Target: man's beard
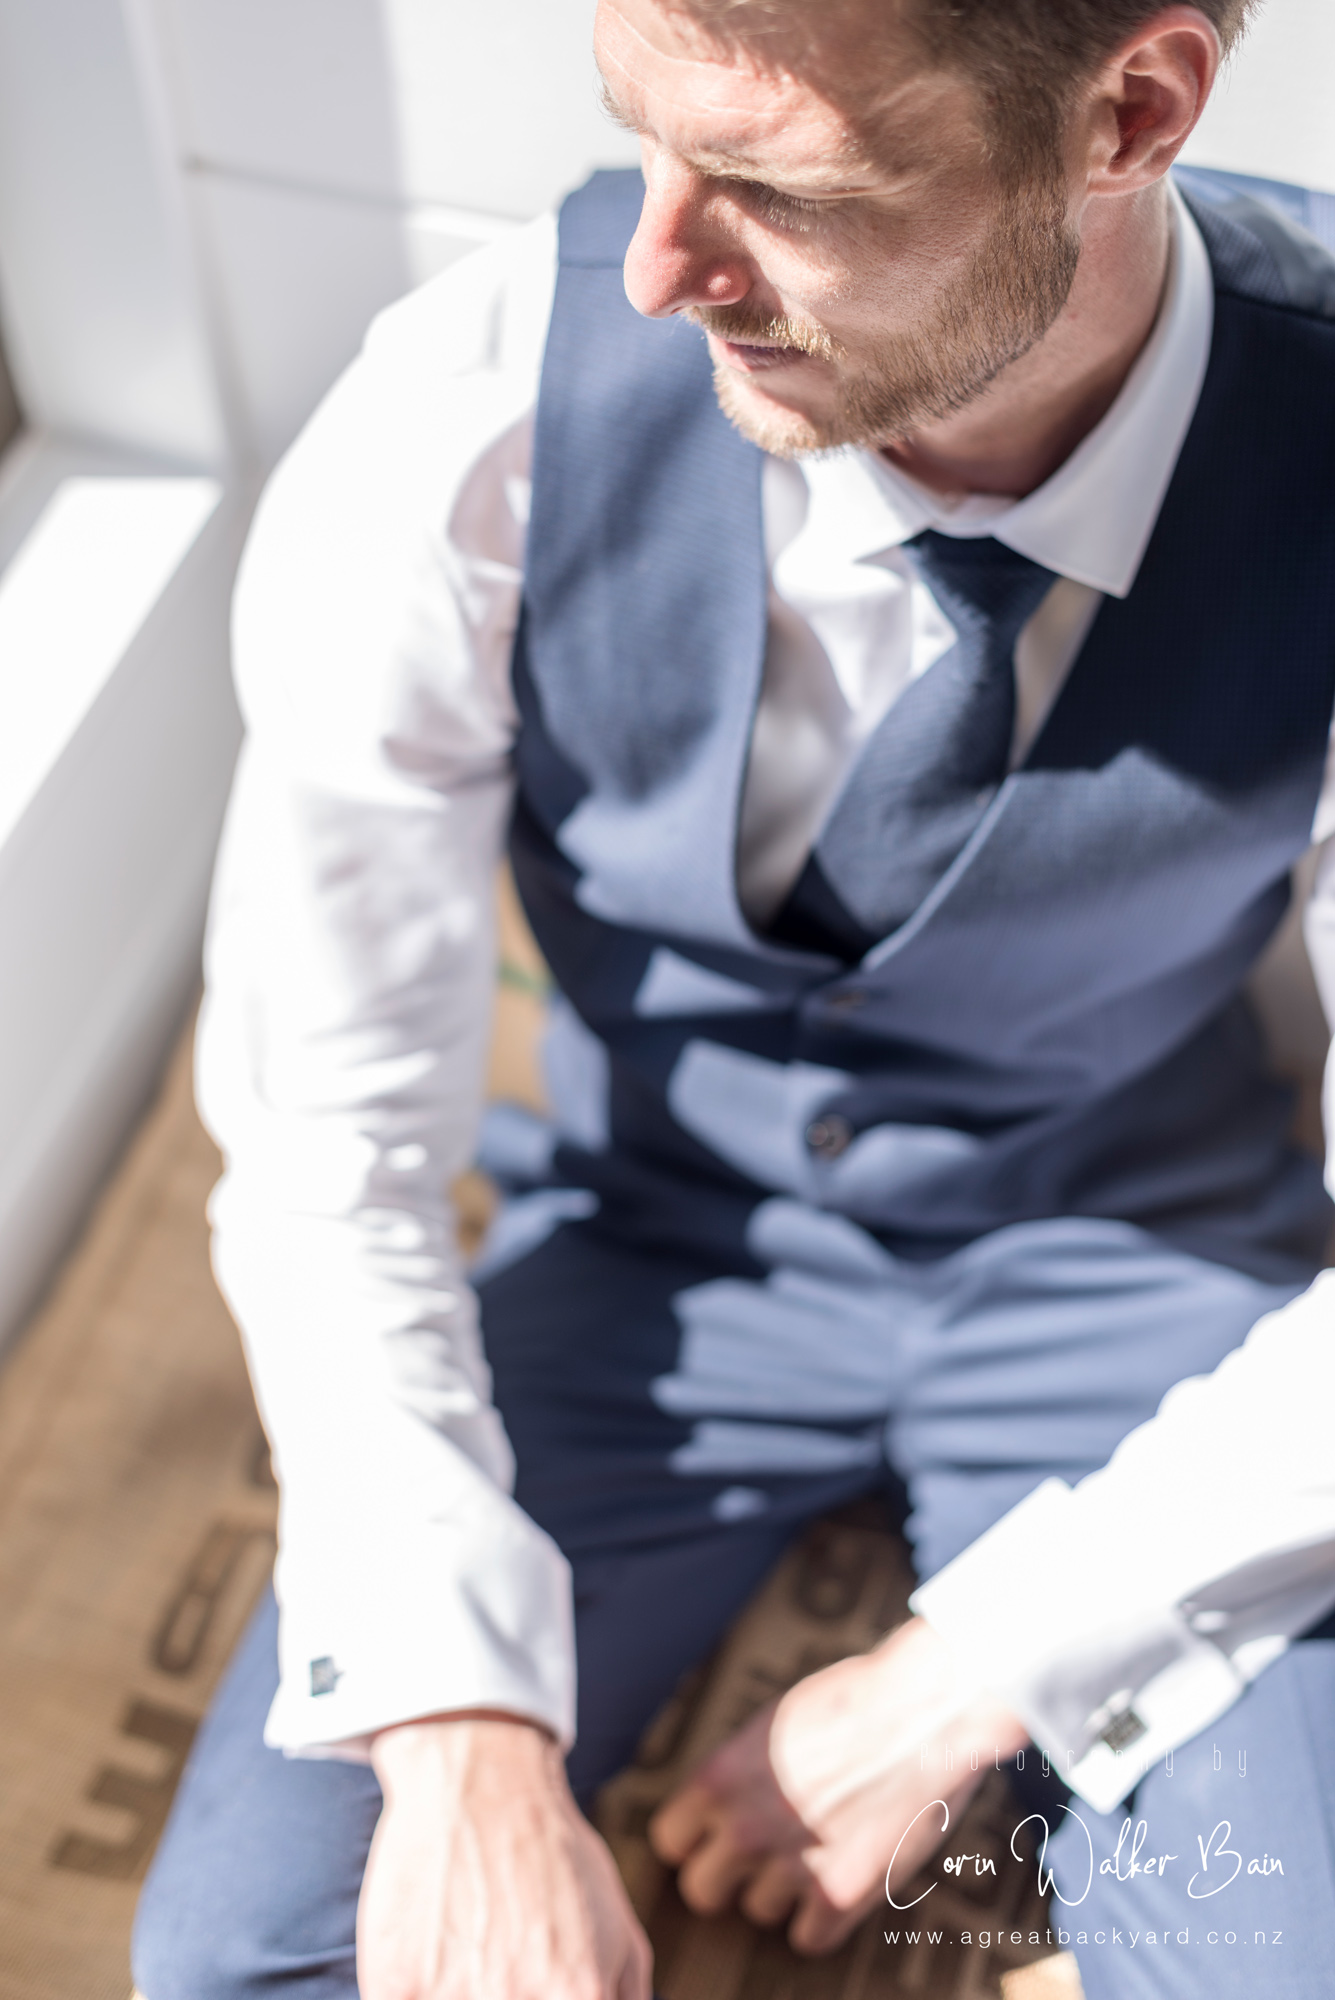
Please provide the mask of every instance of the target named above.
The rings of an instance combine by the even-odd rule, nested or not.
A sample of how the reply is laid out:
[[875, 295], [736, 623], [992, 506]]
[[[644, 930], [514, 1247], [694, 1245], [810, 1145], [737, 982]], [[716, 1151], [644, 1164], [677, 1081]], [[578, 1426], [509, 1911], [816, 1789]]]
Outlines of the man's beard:
[[812, 416], [774, 402], [759, 406], [736, 371], [721, 363], [715, 369], [715, 387], [722, 410], [745, 436], [774, 456], [795, 457], [846, 447], [891, 444], [968, 405], [1009, 365], [1031, 349], [1048, 331], [1067, 302], [1080, 254], [1079, 239], [1068, 226], [1063, 189], [1054, 181], [1007, 197], [971, 267], [948, 287], [927, 322], [873, 345], [866, 360], [856, 364], [824, 328], [810, 322], [759, 318], [743, 306], [693, 309], [686, 316], [724, 340], [786, 345], [831, 364], [837, 396], [827, 415]]

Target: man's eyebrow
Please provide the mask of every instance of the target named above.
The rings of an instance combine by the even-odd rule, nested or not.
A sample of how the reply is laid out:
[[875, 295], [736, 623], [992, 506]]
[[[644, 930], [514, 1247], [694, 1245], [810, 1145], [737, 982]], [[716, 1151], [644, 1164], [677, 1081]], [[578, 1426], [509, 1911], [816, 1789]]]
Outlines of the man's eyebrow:
[[[845, 193], [858, 192], [872, 173], [871, 162], [858, 148], [850, 147], [825, 169], [810, 175], [799, 172], [775, 175], [773, 169], [761, 170], [748, 156], [720, 145], [706, 147], [691, 161], [702, 173], [751, 182], [764, 186], [779, 184], [799, 190], [806, 188], [812, 192]], [[615, 95], [606, 78], [599, 75], [599, 90], [603, 111], [622, 129], [641, 136], [645, 128], [642, 123]]]
[[598, 87], [602, 109], [612, 121], [623, 129], [638, 134], [642, 131], [641, 123], [616, 97], [607, 79], [600, 71], [598, 75]]
[[803, 192], [845, 195], [866, 192], [871, 183], [870, 169], [865, 161], [851, 159], [814, 172], [761, 170], [748, 158], [720, 149], [706, 153], [695, 163], [702, 172], [713, 176]]

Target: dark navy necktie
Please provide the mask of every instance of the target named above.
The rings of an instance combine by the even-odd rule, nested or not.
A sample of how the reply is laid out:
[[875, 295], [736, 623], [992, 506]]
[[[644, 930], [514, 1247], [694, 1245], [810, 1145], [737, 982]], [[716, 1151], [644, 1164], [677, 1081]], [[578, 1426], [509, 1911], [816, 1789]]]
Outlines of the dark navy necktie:
[[905, 545], [916, 570], [957, 632], [955, 644], [902, 694], [864, 749], [772, 934], [785, 941], [823, 950], [837, 942], [840, 956], [857, 957], [909, 918], [967, 844], [1007, 772], [1015, 717], [1014, 653], [1017, 639], [1053, 583], [1054, 573], [992, 538], [958, 539], [927, 529]]

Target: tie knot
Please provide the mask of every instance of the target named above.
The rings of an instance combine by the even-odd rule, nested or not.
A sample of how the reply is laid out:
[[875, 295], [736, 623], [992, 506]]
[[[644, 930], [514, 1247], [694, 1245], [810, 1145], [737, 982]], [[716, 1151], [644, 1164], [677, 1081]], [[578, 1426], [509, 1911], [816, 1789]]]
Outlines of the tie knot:
[[1036, 611], [1054, 580], [1054, 573], [992, 537], [956, 538], [928, 528], [907, 542], [919, 573], [941, 605], [957, 624], [976, 625], [981, 622], [991, 628], [1009, 652], [1028, 618]]

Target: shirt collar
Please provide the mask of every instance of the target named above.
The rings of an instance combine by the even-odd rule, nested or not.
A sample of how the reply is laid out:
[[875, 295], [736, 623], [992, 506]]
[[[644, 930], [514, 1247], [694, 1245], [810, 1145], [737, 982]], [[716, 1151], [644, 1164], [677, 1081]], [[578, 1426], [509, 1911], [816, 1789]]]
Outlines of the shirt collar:
[[874, 453], [852, 449], [802, 463], [809, 494], [808, 528], [838, 543], [846, 559], [865, 560], [902, 543], [928, 526], [958, 537], [993, 536], [1057, 574], [1121, 598], [1131, 589], [1196, 407], [1207, 367], [1213, 327], [1213, 280], [1204, 241], [1181, 195], [1169, 181], [1172, 230], [1166, 292], [1154, 328], [1108, 412], [1048, 481], [1020, 501], [975, 494], [950, 507]]

